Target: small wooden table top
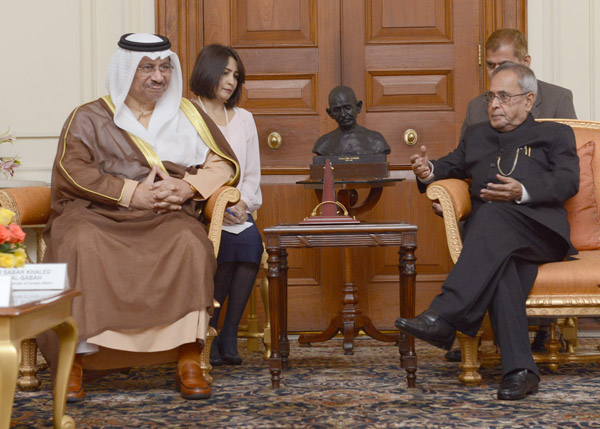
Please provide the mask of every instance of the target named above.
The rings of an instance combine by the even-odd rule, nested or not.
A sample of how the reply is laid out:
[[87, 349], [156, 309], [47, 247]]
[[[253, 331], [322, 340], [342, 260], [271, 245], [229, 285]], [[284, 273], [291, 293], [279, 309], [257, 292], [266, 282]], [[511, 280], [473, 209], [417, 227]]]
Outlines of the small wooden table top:
[[54, 426], [60, 428], [75, 428], [73, 418], [64, 415], [68, 380], [75, 353], [77, 338], [77, 328], [75, 320], [71, 316], [71, 307], [72, 299], [81, 293], [71, 289], [62, 291], [48, 292], [46, 297], [23, 301], [20, 305], [9, 307], [0, 307], [0, 428], [6, 428], [10, 426], [11, 414], [19, 366], [19, 358], [21, 341], [34, 336], [49, 329], [53, 329], [58, 335], [60, 342], [60, 346], [57, 375], [54, 390]]

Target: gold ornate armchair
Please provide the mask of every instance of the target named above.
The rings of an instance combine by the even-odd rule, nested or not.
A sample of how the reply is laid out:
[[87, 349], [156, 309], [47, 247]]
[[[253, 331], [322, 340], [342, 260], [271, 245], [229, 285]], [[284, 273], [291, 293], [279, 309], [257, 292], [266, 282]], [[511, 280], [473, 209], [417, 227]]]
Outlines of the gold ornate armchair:
[[[597, 244], [596, 249], [584, 250], [594, 246], [578, 246], [574, 240], [574, 231], [582, 228], [580, 217], [576, 220], [573, 206], [566, 205], [572, 230], [571, 235], [574, 244], [579, 250], [578, 260], [557, 262], [540, 265], [538, 275], [526, 303], [527, 316], [558, 318], [567, 347], [563, 353], [553, 325], [550, 329], [550, 338], [546, 345], [547, 353], [534, 355], [535, 362], [547, 364], [553, 370], [563, 363], [590, 361], [600, 361], [600, 353], [591, 353], [585, 354], [577, 352], [577, 317], [600, 317], [600, 233], [597, 207], [600, 200], [600, 148], [591, 149], [584, 159], [582, 149], [591, 141], [600, 146], [600, 122], [556, 119], [542, 119], [560, 122], [571, 126], [575, 133], [581, 168], [580, 189], [578, 197], [585, 192], [589, 193], [590, 207], [594, 209], [595, 225], [582, 227], [589, 239]], [[462, 242], [459, 225], [459, 221], [466, 219], [472, 210], [466, 181], [454, 179], [435, 181], [427, 189], [428, 199], [439, 201], [442, 206], [448, 246], [452, 260], [456, 262], [462, 249]], [[481, 364], [488, 365], [499, 363], [500, 358], [496, 348], [479, 345], [482, 330], [475, 339], [459, 332], [457, 336], [459, 340], [462, 354], [460, 381], [464, 384], [475, 385], [480, 383], [481, 377], [477, 371]], [[488, 329], [491, 324], [484, 322], [483, 329]], [[586, 173], [589, 181], [584, 183]], [[584, 169], [584, 162], [588, 163]]]
[[[32, 229], [36, 232], [37, 252], [37, 261], [43, 260], [45, 245], [42, 235], [43, 228], [50, 214], [50, 189], [45, 187], [24, 187], [0, 190], [0, 206], [8, 208], [16, 213], [15, 222], [28, 229]], [[177, 350], [158, 353], [137, 353], [114, 351], [102, 348], [99, 353], [87, 356], [83, 360], [84, 368], [101, 370], [169, 362], [177, 361]], [[225, 208], [229, 205], [234, 204], [240, 199], [240, 193], [235, 187], [225, 186], [218, 189], [208, 200], [204, 209], [205, 221], [208, 227], [208, 237], [213, 242], [215, 257], [218, 254]], [[37, 364], [37, 345], [35, 339], [29, 339], [22, 342], [21, 350], [22, 354], [20, 370], [22, 376], [17, 382], [20, 389], [31, 390], [37, 389], [41, 385], [36, 375], [39, 368]], [[208, 382], [213, 382], [210, 375], [209, 350], [215, 334], [210, 327], [206, 338], [207, 340], [202, 355], [202, 367]]]

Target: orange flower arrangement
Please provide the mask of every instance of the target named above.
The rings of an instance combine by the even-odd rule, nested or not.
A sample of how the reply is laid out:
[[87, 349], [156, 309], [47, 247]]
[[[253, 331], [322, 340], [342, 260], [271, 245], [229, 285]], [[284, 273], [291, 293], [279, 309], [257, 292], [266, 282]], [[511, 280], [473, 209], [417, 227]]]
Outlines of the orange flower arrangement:
[[12, 223], [15, 213], [5, 208], [0, 208], [0, 268], [11, 268], [24, 266], [27, 259], [24, 244], [25, 234], [19, 225]]

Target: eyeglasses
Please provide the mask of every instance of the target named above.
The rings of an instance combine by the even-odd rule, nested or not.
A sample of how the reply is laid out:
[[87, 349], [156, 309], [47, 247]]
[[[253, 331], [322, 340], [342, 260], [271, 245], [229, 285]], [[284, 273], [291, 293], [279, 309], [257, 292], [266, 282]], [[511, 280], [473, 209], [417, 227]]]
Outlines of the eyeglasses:
[[[156, 66], [148, 64], [143, 65], [139, 66], [136, 68], [144, 75], [150, 75], [154, 73], [156, 69]], [[158, 69], [162, 75], [166, 75], [170, 74], [172, 70], [175, 67], [170, 64], [162, 64], [158, 66]]]
[[510, 93], [503, 92], [496, 94], [492, 92], [488, 92], [484, 94], [483, 95], [483, 99], [486, 103], [490, 104], [489, 103], [493, 102], [494, 98], [498, 99], [499, 103], [504, 104], [509, 103], [513, 97], [521, 96], [529, 94], [529, 92], [514, 95], [508, 94]]

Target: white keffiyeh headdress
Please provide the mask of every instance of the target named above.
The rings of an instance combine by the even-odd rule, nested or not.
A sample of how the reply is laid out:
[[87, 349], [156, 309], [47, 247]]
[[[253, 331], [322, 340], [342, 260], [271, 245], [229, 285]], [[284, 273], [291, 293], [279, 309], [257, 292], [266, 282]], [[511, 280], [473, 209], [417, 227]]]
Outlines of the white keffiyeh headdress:
[[[186, 166], [203, 164], [209, 149], [200, 138], [192, 125], [179, 108], [181, 100], [183, 82], [180, 62], [178, 56], [169, 49], [170, 43], [166, 37], [143, 33], [124, 35], [119, 43], [119, 47], [110, 60], [106, 84], [107, 89], [115, 106], [114, 122], [117, 126], [149, 143], [155, 150], [161, 160], [174, 162]], [[168, 88], [156, 104], [147, 129], [137, 120], [125, 103], [139, 64], [145, 56], [152, 60], [169, 58], [173, 68]]]

